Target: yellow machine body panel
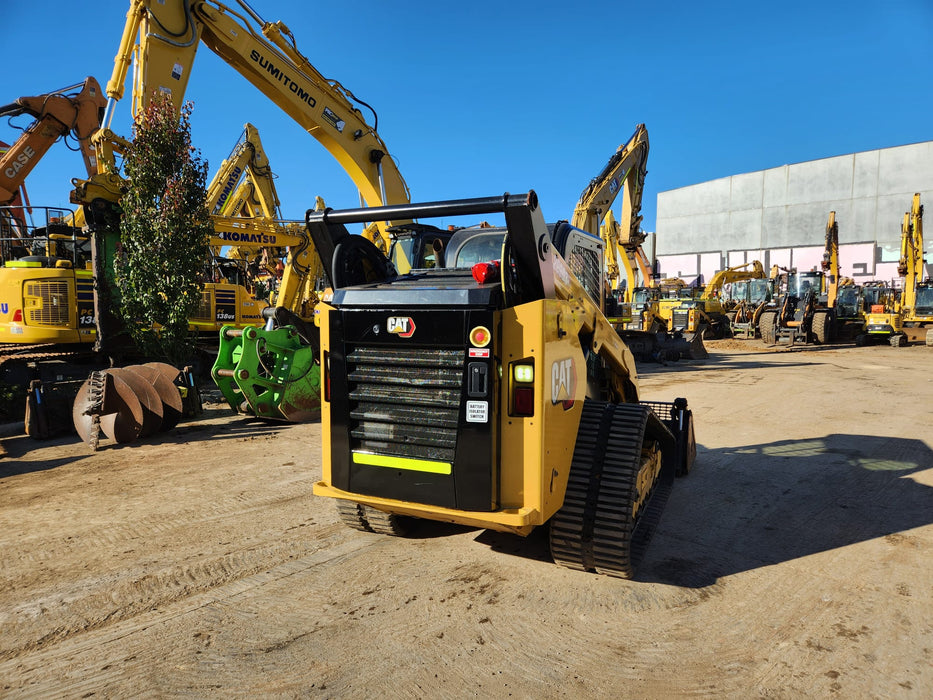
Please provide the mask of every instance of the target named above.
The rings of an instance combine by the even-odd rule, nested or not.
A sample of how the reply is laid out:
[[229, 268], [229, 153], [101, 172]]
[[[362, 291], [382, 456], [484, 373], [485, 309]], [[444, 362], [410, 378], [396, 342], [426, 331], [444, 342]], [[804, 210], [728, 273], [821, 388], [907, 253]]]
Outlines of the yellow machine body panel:
[[200, 333], [217, 333], [225, 325], [247, 326], [252, 325], [262, 325], [263, 321], [261, 311], [269, 305], [264, 301], [255, 299], [243, 285], [219, 282], [205, 284], [202, 294], [200, 307], [190, 321], [189, 326]]
[[96, 338], [94, 319], [93, 294], [94, 283], [91, 270], [76, 270], [70, 267], [46, 267], [27, 261], [9, 261], [4, 265], [0, 279], [0, 343], [32, 344], [55, 343], [66, 344], [93, 343]]
[[[567, 318], [567, 303], [553, 299], [531, 302], [495, 313], [495, 325], [501, 334], [501, 356], [497, 358], [498, 396], [491, 403], [490, 424], [502, 432], [496, 441], [501, 447], [498, 457], [498, 507], [495, 511], [472, 512], [370, 496], [352, 495], [355, 500], [403, 514], [528, 535], [533, 527], [544, 524], [563, 504], [583, 402], [587, 391], [586, 360], [571, 318]], [[509, 408], [512, 392], [512, 367], [519, 362], [534, 367], [534, 416], [511, 417]], [[323, 479], [314, 485], [314, 493], [344, 499], [350, 496], [332, 486], [330, 443], [323, 440]], [[323, 302], [317, 309], [321, 330], [322, 353], [326, 356], [330, 351], [328, 314], [334, 310]], [[322, 422], [329, 425], [331, 404], [326, 395], [322, 401]], [[526, 469], [529, 464], [541, 465], [539, 470]]]

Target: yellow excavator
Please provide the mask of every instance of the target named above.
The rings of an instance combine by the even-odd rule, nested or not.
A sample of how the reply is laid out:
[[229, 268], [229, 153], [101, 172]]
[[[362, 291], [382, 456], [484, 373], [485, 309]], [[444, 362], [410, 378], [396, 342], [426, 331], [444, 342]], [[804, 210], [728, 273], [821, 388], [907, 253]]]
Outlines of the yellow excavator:
[[98, 82], [91, 76], [82, 82], [41, 95], [21, 97], [0, 109], [1, 116], [29, 115], [34, 120], [0, 157], [0, 205], [7, 218], [17, 212], [22, 225], [17, 232], [7, 227], [0, 237], [0, 344], [10, 344], [18, 347], [36, 344], [91, 344], [96, 336], [92, 304], [93, 282], [87, 238], [82, 230], [80, 213], [64, 207], [29, 206], [30, 217], [24, 216], [26, 210], [14, 200], [30, 173], [57, 141], [66, 138], [75, 139], [88, 173], [96, 170], [96, 156], [89, 140], [100, 123], [106, 102]]
[[[409, 202], [408, 188], [375, 127], [367, 122], [361, 109], [372, 109], [337, 81], [325, 78], [298, 49], [294, 36], [282, 22], [267, 22], [244, 0], [229, 5], [199, 0], [131, 0], [112, 75], [106, 87], [108, 102], [101, 129], [92, 137], [98, 159], [98, 172], [91, 178], [76, 181], [71, 200], [83, 206], [91, 229], [96, 273], [104, 286], [113, 288], [112, 269], [121, 178], [116, 160], [128, 143], [110, 129], [116, 102], [121, 99], [133, 64], [133, 114], [145, 109], [155, 91], [170, 95], [177, 111], [182, 107], [196, 52], [202, 43], [257, 88], [336, 157], [359, 191], [361, 200], [369, 206]], [[303, 229], [298, 231], [302, 241], [290, 246], [274, 307], [266, 310], [267, 327], [223, 328], [217, 362], [213, 374], [231, 407], [265, 417], [299, 419], [315, 410], [320, 400], [316, 388], [295, 397], [296, 377], [319, 376], [314, 324], [300, 324], [308, 309], [296, 311], [314, 275], [317, 254]], [[266, 222], [253, 222], [249, 227], [236, 221], [243, 228], [231, 231], [231, 241], [276, 246], [269, 237], [281, 235], [281, 229]], [[390, 228], [407, 220], [370, 220], [364, 223], [362, 240], [372, 241], [385, 252], [391, 245]], [[98, 295], [99, 345], [104, 346], [119, 330], [103, 295]]]
[[[90, 140], [94, 129], [99, 126], [106, 102], [96, 80], [90, 76], [83, 83], [44, 95], [20, 98], [0, 111], [11, 116], [27, 114], [36, 119], [13, 145], [5, 148], [0, 157], [2, 209], [5, 216], [17, 211], [18, 231], [4, 230], [0, 236], [0, 344], [9, 344], [8, 352], [22, 352], [27, 345], [42, 345], [41, 354], [48, 359], [65, 357], [78, 345], [90, 347], [97, 339], [94, 303], [94, 283], [89, 235], [82, 227], [83, 209], [30, 206], [28, 218], [21, 204], [10, 203], [12, 195], [58, 138], [75, 137], [90, 176], [97, 172], [97, 157]], [[192, 329], [216, 335], [223, 323], [242, 325], [262, 323], [261, 311], [267, 304], [258, 303], [242, 285], [244, 278], [236, 264], [215, 261], [216, 275], [205, 284], [201, 307], [191, 320]], [[223, 211], [214, 216], [219, 231], [216, 243], [226, 243], [226, 238], [238, 235], [247, 222], [233, 221]], [[248, 164], [245, 171], [259, 186], [259, 198], [273, 197], [277, 208], [277, 196], [263, 180], [269, 162]], [[281, 245], [302, 241], [301, 226], [293, 223], [291, 240]], [[222, 186], [209, 194], [209, 209], [224, 195]], [[229, 181], [229, 172], [221, 168], [217, 177]], [[270, 221], [273, 215], [266, 212], [260, 215]], [[259, 140], [254, 128], [249, 137]]]
[[923, 209], [920, 199], [920, 193], [913, 195], [911, 211], [905, 213], [902, 227], [901, 254], [897, 271], [903, 278], [904, 287], [901, 302], [901, 311], [904, 324], [904, 331], [910, 340], [923, 340], [927, 346], [933, 346], [933, 281], [926, 272], [923, 245], [923, 229], [922, 225]]
[[755, 260], [728, 268], [716, 272], [707, 284], [688, 296], [681, 294], [676, 299], [660, 301], [660, 314], [667, 324], [668, 329], [684, 333], [689, 340], [698, 335], [714, 338], [722, 338], [731, 334], [731, 322], [732, 318], [723, 303], [722, 292], [724, 285], [754, 279], [763, 279], [767, 276], [760, 261]]
[[855, 345], [862, 346], [872, 344], [878, 341], [885, 341], [892, 347], [903, 347], [909, 342], [905, 331], [901, 303], [903, 291], [883, 282], [873, 281], [862, 288], [871, 295], [866, 301], [866, 309], [862, 316], [860, 331], [855, 337]]
[[[570, 222], [572, 226], [601, 237], [605, 247], [606, 286], [602, 309], [638, 359], [650, 360], [705, 356], [701, 348], [692, 347], [678, 336], [672, 336], [655, 328], [642, 326], [642, 319], [658, 309], [656, 304], [647, 302], [637, 315], [632, 313], [632, 293], [636, 288], [638, 271], [651, 282], [650, 264], [642, 248], [646, 235], [641, 228], [641, 207], [649, 148], [648, 132], [644, 124], [638, 124], [631, 138], [619, 147], [598, 175], [593, 178], [578, 200]], [[622, 199], [620, 219], [616, 220], [612, 210], [613, 203], [620, 195]], [[634, 316], [638, 316], [638, 328], [632, 328]]]

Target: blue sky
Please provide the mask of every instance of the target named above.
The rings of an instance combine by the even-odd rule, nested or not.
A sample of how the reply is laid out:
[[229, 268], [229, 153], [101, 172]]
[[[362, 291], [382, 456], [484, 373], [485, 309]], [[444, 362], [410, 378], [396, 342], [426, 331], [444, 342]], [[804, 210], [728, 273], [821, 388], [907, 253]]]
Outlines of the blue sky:
[[[645, 230], [654, 230], [657, 192], [718, 178], [797, 162], [933, 139], [933, 0], [742, 2], [525, 2], [383, 2], [329, 3], [253, 0], [250, 5], [267, 21], [281, 20], [294, 32], [299, 48], [323, 75], [337, 80], [377, 110], [379, 132], [409, 185], [414, 202], [537, 190], [546, 219], [569, 218], [580, 193], [640, 121], [648, 126], [650, 149], [643, 210]], [[274, 169], [285, 216], [300, 219], [319, 194], [334, 208], [358, 206], [355, 187], [327, 151], [241, 76], [202, 45], [195, 62], [187, 95], [194, 103], [191, 136], [213, 171], [229, 153], [247, 120], [257, 126]], [[14, 64], [8, 51], [0, 103], [73, 84], [92, 74], [103, 84], [109, 79], [129, 2], [101, 0], [86, 6], [95, 10], [76, 17], [73, 2], [50, 0], [39, 4], [4, 0], [5, 31], [21, 49]], [[33, 204], [66, 205], [72, 177], [82, 176], [82, 159], [59, 142], [26, 181]], [[130, 96], [117, 105], [114, 131], [130, 136]], [[0, 139], [10, 142], [20, 134], [0, 118]]]

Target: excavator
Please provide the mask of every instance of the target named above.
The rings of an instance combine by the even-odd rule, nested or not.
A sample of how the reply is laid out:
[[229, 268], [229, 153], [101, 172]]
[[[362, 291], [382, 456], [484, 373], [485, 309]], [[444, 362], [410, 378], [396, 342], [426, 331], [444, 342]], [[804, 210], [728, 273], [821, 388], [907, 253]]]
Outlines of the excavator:
[[761, 313], [759, 320], [759, 330], [762, 341], [770, 346], [784, 341], [792, 345], [797, 342], [823, 344], [831, 342], [836, 338], [836, 318], [835, 307], [839, 284], [838, 225], [835, 219], [835, 210], [829, 214], [826, 230], [826, 240], [822, 269], [800, 272], [795, 269], [787, 271], [784, 289], [771, 306]]
[[[89, 237], [79, 224], [83, 219], [81, 209], [29, 206], [28, 223], [21, 203], [14, 202], [1, 210], [10, 215], [16, 213], [19, 224], [16, 231], [5, 231], [0, 240], [0, 302], [5, 310], [0, 317], [0, 343], [10, 344], [9, 352], [21, 352], [29, 345], [42, 345], [43, 355], [48, 359], [72, 353], [74, 345], [92, 346], [97, 338], [94, 308], [94, 286]], [[88, 78], [82, 91], [75, 97], [52, 93], [44, 103], [55, 105], [55, 119], [41, 113], [11, 149], [7, 147], [1, 161], [15, 161], [17, 153], [34, 153], [29, 165], [16, 171], [16, 179], [6, 179], [7, 190], [22, 185], [27, 175], [51, 145], [54, 130], [71, 133], [61, 120], [68, 118], [64, 106], [70, 102], [74, 119], [86, 132], [88, 105], [102, 108], [103, 101], [94, 78]], [[267, 304], [259, 304], [241, 284], [232, 284], [218, 272], [217, 279], [206, 282], [200, 309], [191, 320], [192, 330], [210, 331], [213, 338], [223, 323], [241, 325], [262, 323], [261, 311]], [[250, 223], [217, 214], [214, 218], [219, 232], [213, 243], [217, 248]], [[89, 136], [82, 131], [79, 140], [87, 167], [95, 167], [96, 157], [89, 145]], [[293, 234], [283, 245], [299, 243], [305, 237]], [[19, 102], [29, 106], [39, 98], [20, 98]], [[37, 133], [44, 134], [39, 144], [34, 145]], [[217, 178], [227, 176], [222, 167]], [[292, 225], [293, 231], [301, 231], [297, 223]]]
[[287, 246], [301, 246], [307, 239], [299, 222], [285, 222], [281, 216], [279, 198], [275, 188], [273, 172], [256, 127], [248, 122], [231, 153], [221, 164], [207, 188], [206, 207], [211, 213], [214, 233], [210, 240], [212, 280], [204, 285], [201, 308], [190, 321], [193, 327], [215, 339], [223, 325], [239, 327], [263, 323], [262, 310], [270, 305], [255, 294], [261, 260], [265, 265], [274, 265], [273, 261], [283, 257]]
[[[92, 367], [109, 365], [110, 359], [93, 351], [96, 327], [94, 313], [95, 292], [89, 237], [75, 224], [82, 219], [80, 210], [22, 205], [25, 196], [18, 193], [9, 206], [0, 207], [0, 252], [4, 258], [0, 273], [0, 363], [3, 383], [26, 387], [26, 433], [39, 439], [56, 435], [69, 423], [65, 415]], [[209, 333], [208, 338], [215, 341], [222, 325], [251, 325], [263, 322], [261, 311], [269, 305], [258, 300], [247, 290], [242, 261], [214, 258], [212, 268], [218, 277], [204, 284], [201, 307], [190, 320], [191, 329]], [[257, 226], [258, 220], [215, 215], [217, 234], [211, 242], [219, 250], [228, 235], [245, 236], [244, 229]], [[279, 241], [281, 245], [296, 245], [306, 240], [297, 223], [291, 223], [291, 232], [264, 234], [262, 240]], [[234, 250], [240, 253], [251, 248], [239, 242]], [[169, 396], [174, 398], [175, 389], [168, 386]], [[19, 141], [29, 138], [28, 130]], [[24, 182], [17, 190], [25, 192]], [[20, 169], [19, 177], [28, 174]], [[126, 437], [127, 431], [116, 431]]]
[[21, 215], [25, 210], [16, 200], [29, 174], [58, 140], [71, 137], [75, 139], [88, 173], [96, 170], [96, 156], [89, 139], [100, 123], [106, 102], [98, 82], [91, 76], [82, 82], [41, 95], [21, 97], [0, 109], [0, 115], [11, 117], [28, 114], [34, 120], [0, 157], [0, 205], [10, 215], [17, 210], [22, 227], [16, 232], [4, 232], [0, 245], [0, 344], [12, 344], [18, 347], [36, 344], [86, 344], [94, 342], [96, 335], [92, 305], [88, 303], [93, 293], [92, 273], [88, 266], [87, 238], [82, 232], [80, 214], [67, 208], [29, 207], [31, 222]]
[[[45, 357], [59, 357], [54, 345], [69, 354], [75, 344], [91, 347], [97, 339], [94, 305], [94, 286], [89, 237], [82, 228], [83, 209], [33, 207], [30, 225], [20, 215], [21, 227], [16, 236], [4, 234], [0, 238], [0, 309], [7, 309], [0, 317], [0, 343], [10, 343], [10, 351], [22, 352], [27, 345], [42, 345]], [[97, 172], [97, 155], [91, 143], [92, 132], [98, 128], [107, 103], [96, 80], [90, 76], [82, 83], [36, 97], [24, 97], [0, 109], [5, 116], [31, 115], [34, 120], [12, 147], [6, 147], [0, 157], [0, 205], [9, 205], [13, 193], [58, 139], [75, 137], [90, 177]], [[218, 260], [216, 280], [212, 276], [205, 285], [201, 307], [191, 320], [192, 330], [210, 333], [213, 339], [223, 323], [240, 325], [262, 323], [261, 311], [265, 304], [258, 303], [241, 284], [228, 284], [228, 279], [238, 268], [237, 264]], [[258, 198], [275, 196], [263, 179], [268, 169], [268, 159], [251, 164], [235, 163], [233, 167], [252, 176], [259, 187]], [[230, 224], [222, 210], [216, 215], [221, 238], [242, 226]], [[210, 193], [208, 207], [213, 208], [228, 192], [218, 185], [216, 194]], [[222, 168], [218, 175], [228, 183], [231, 175]], [[247, 136], [259, 141], [254, 126]], [[244, 151], [256, 150], [248, 139]], [[273, 212], [279, 204], [276, 196]]]
[[[606, 290], [602, 309], [639, 359], [675, 358], [699, 355], [702, 348], [693, 348], [678, 337], [658, 332], [654, 329], [632, 328], [632, 292], [635, 288], [637, 279], [636, 267], [640, 269], [645, 279], [651, 279], [650, 266], [642, 248], [646, 236], [641, 227], [642, 218], [640, 213], [649, 147], [648, 133], [644, 124], [638, 124], [633, 134], [627, 142], [619, 146], [602, 170], [586, 187], [576, 204], [570, 225], [602, 238], [605, 247], [606, 271]], [[623, 194], [620, 221], [616, 220], [611, 208], [614, 200]], [[625, 270], [625, 284], [623, 288], [621, 270]], [[642, 311], [642, 317], [652, 311]]]
[[698, 295], [685, 297], [681, 296], [675, 300], [661, 300], [660, 311], [670, 330], [683, 332], [689, 340], [697, 334], [714, 338], [722, 338], [731, 334], [731, 314], [723, 305], [722, 292], [724, 285], [755, 279], [762, 279], [766, 277], [763, 266], [760, 261], [754, 260], [749, 262], [727, 268], [716, 272], [707, 284], [701, 288]]
[[923, 245], [923, 229], [922, 225], [923, 209], [920, 199], [920, 193], [914, 193], [911, 210], [905, 214], [902, 227], [901, 254], [898, 266], [898, 273], [903, 279], [903, 294], [901, 300], [901, 310], [905, 332], [910, 340], [923, 340], [927, 346], [933, 346], [933, 280], [926, 274]]
[[[129, 70], [133, 63], [133, 113], [138, 114], [147, 107], [155, 91], [169, 95], [177, 111], [181, 109], [196, 53], [202, 43], [257, 88], [335, 156], [359, 190], [361, 201], [371, 206], [409, 202], [409, 190], [375, 127], [366, 121], [360, 108], [372, 109], [337, 81], [324, 78], [298, 49], [294, 36], [282, 22], [267, 22], [243, 0], [229, 6], [207, 0], [131, 0], [112, 75], [106, 89], [108, 100], [101, 128], [91, 137], [98, 157], [98, 171], [90, 178], [73, 182], [72, 201], [83, 206], [91, 230], [96, 273], [104, 286], [113, 289], [111, 270], [117, 241], [115, 236], [121, 178], [117, 161], [128, 142], [110, 129], [116, 103], [122, 98]], [[319, 373], [314, 325], [300, 322], [310, 314], [307, 306], [300, 308], [316, 269], [317, 252], [302, 228], [298, 244], [288, 243], [289, 251], [274, 306], [266, 311], [266, 327], [221, 328], [219, 354], [212, 373], [231, 406], [260, 416], [288, 420], [315, 410], [318, 399], [313, 391], [296, 398], [291, 393], [298, 381]], [[392, 227], [409, 221], [371, 219], [366, 222], [359, 240], [367, 240], [386, 252], [391, 247]], [[276, 247], [267, 237], [280, 234], [277, 228], [258, 224], [230, 232], [230, 242], [261, 243]], [[103, 348], [119, 331], [105, 298], [98, 294], [99, 343]]]
[[[601, 311], [607, 280], [602, 239], [565, 222], [547, 225], [533, 190], [525, 194], [441, 201], [367, 209], [308, 211], [306, 221], [334, 294], [317, 306], [324, 382], [322, 400], [322, 478], [312, 488], [316, 495], [333, 498], [341, 521], [357, 530], [401, 536], [413, 517], [527, 535], [538, 526], [548, 526], [551, 556], [561, 566], [619, 577], [633, 577], [676, 476], [688, 473], [696, 455], [691, 413], [685, 398], [669, 402], [640, 402], [634, 357]], [[448, 241], [445, 266], [399, 274], [384, 255], [370, 243], [352, 245], [347, 226], [369, 220], [482, 215], [504, 213], [503, 227], [461, 229]]]
[[860, 331], [855, 337], [855, 345], [862, 346], [872, 344], [877, 341], [885, 341], [892, 347], [901, 347], [907, 344], [908, 338], [904, 328], [903, 314], [901, 308], [901, 299], [903, 291], [883, 282], [875, 281], [864, 286], [863, 291], [871, 293], [865, 295], [866, 308], [863, 313]]

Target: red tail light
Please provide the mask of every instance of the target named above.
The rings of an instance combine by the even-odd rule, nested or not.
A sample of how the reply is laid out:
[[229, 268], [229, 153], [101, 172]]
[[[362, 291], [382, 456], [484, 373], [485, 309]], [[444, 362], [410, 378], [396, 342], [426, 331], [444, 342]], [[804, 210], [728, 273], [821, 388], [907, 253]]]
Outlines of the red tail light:
[[472, 276], [479, 284], [494, 283], [499, 281], [500, 277], [499, 272], [501, 264], [497, 261], [478, 263], [472, 266]]
[[534, 406], [535, 402], [534, 387], [535, 377], [533, 360], [529, 358], [511, 363], [509, 373], [511, 398], [510, 415], [515, 416], [530, 417], [534, 415]]
[[23, 323], [23, 314], [22, 309], [16, 309], [14, 312], [12, 322], [18, 322]]
[[534, 387], [516, 387], [513, 391], [513, 398], [512, 415], [529, 417], [534, 415]]

